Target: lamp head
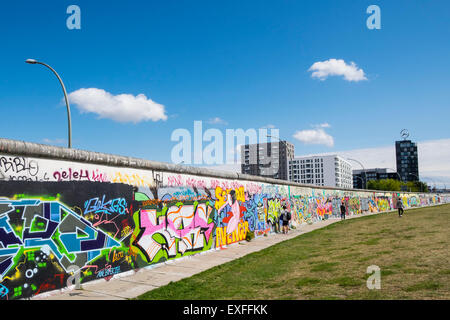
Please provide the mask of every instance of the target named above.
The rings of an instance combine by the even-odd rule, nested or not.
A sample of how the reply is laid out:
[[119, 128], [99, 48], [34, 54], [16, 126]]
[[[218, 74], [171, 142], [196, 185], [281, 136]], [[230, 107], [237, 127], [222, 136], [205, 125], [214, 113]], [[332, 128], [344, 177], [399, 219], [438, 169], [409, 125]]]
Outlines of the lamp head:
[[27, 59], [25, 62], [29, 64], [35, 64], [38, 62], [34, 59]]

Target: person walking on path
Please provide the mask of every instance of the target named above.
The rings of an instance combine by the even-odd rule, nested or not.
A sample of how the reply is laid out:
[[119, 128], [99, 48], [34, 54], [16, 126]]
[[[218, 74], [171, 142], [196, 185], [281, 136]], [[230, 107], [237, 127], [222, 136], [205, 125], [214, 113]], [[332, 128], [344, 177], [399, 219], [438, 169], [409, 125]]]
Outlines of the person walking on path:
[[285, 204], [283, 208], [284, 213], [282, 222], [283, 224], [283, 233], [286, 234], [288, 233], [289, 227], [289, 222], [291, 219], [291, 214], [287, 209]]
[[341, 214], [341, 220], [345, 220], [346, 212], [346, 207], [344, 201], [342, 201], [341, 204], [340, 208]]
[[397, 200], [397, 206], [399, 217], [402, 217], [404, 211], [403, 208], [403, 203], [400, 197]]

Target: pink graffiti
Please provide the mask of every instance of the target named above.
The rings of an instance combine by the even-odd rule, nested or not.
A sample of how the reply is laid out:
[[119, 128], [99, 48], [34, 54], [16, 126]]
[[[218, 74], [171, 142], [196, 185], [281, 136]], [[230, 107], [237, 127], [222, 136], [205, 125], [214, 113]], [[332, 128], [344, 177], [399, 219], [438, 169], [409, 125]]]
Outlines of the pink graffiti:
[[65, 181], [80, 180], [105, 182], [109, 181], [106, 173], [99, 172], [98, 169], [90, 171], [85, 169], [74, 169], [70, 168], [67, 170], [55, 171], [53, 174], [54, 179], [58, 181]]
[[171, 176], [168, 176], [168, 185], [171, 186], [182, 186], [183, 184], [182, 178], [181, 175], [175, 175]]
[[[214, 224], [213, 222], [207, 224], [209, 207], [204, 204], [200, 204], [196, 208], [192, 205], [179, 207], [173, 206], [168, 209], [166, 215], [157, 217], [156, 209], [145, 210], [141, 210], [140, 214], [141, 226], [145, 231], [139, 239], [137, 243], [147, 254], [151, 261], [164, 246], [153, 239], [153, 235], [157, 233], [164, 237], [167, 243], [164, 245], [170, 258], [177, 255], [177, 251], [183, 254], [186, 250], [202, 249], [205, 245], [202, 232], [204, 233], [206, 241], [209, 241]], [[175, 239], [179, 239], [177, 250]]]
[[249, 194], [257, 194], [262, 192], [262, 187], [260, 185], [253, 183], [247, 183], [245, 187], [245, 188]]
[[189, 178], [187, 179], [186, 180], [186, 185], [193, 187], [200, 188], [206, 188], [207, 186], [205, 181], [204, 180], [200, 180], [193, 178]]

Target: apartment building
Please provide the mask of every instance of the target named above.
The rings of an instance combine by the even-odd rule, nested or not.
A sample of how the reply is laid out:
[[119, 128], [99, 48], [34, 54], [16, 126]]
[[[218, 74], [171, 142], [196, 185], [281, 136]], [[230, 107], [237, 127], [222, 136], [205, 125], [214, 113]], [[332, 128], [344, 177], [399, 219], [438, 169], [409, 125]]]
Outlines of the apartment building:
[[284, 180], [288, 180], [288, 161], [294, 157], [294, 145], [286, 141], [276, 141], [278, 142], [273, 142], [245, 145], [241, 147], [241, 172], [245, 174], [267, 177]]
[[289, 161], [289, 180], [295, 182], [320, 186], [325, 186], [351, 189], [353, 186], [352, 167], [350, 162], [339, 156], [335, 155], [313, 155], [307, 156], [296, 157]]

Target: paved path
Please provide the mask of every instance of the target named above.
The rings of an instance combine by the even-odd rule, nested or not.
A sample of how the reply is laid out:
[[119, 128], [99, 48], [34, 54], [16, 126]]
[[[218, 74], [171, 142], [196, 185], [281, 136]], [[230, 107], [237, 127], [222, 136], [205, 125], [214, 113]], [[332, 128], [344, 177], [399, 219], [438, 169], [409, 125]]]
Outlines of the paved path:
[[[128, 272], [121, 276], [120, 274], [108, 281], [103, 279], [82, 284], [82, 290], [70, 290], [66, 289], [45, 293], [31, 298], [36, 300], [122, 300], [136, 297], [158, 287], [166, 285], [172, 281], [177, 281], [191, 276], [213, 267], [263, 249], [278, 243], [295, 237], [301, 234], [309, 232], [326, 226], [341, 220], [333, 218], [328, 220], [320, 221], [310, 225], [306, 224], [302, 224], [298, 229], [290, 230], [288, 235], [280, 234], [272, 234], [266, 237], [258, 237], [249, 242], [245, 241], [231, 245], [222, 250], [211, 250], [183, 258], [169, 261], [158, 264], [151, 268], [141, 269], [136, 272]], [[347, 219], [356, 218], [373, 214], [374, 213], [367, 213], [362, 215], [347, 217]]]

